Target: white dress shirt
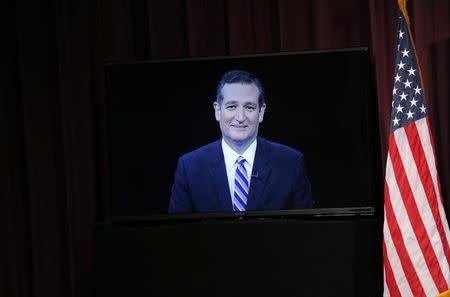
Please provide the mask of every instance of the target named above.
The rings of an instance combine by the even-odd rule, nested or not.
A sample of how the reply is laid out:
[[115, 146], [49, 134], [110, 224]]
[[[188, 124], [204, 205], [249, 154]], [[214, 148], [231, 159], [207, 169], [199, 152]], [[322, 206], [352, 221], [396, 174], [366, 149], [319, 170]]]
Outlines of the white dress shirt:
[[254, 161], [256, 151], [257, 143], [256, 138], [242, 155], [237, 154], [225, 141], [222, 137], [222, 143], [221, 141], [225, 164], [228, 180], [230, 192], [230, 197], [234, 197], [235, 180], [235, 176], [237, 165], [237, 159], [241, 156], [247, 161], [243, 165], [247, 171], [249, 183], [249, 188], [250, 190], [251, 177]]

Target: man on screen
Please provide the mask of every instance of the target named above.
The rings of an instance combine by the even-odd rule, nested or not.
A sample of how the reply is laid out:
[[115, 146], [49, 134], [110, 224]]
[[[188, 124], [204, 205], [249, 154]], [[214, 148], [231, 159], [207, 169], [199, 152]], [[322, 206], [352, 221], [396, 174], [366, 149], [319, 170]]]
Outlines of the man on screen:
[[218, 85], [216, 97], [214, 104], [215, 117], [219, 124], [222, 134], [222, 138], [185, 155], [179, 158], [169, 206], [169, 213], [214, 212], [224, 212], [258, 210], [271, 210], [305, 208], [309, 208], [313, 205], [309, 181], [306, 175], [303, 156], [300, 152], [286, 146], [272, 142], [257, 136], [259, 125], [263, 120], [266, 107], [264, 89], [260, 80], [248, 72], [240, 70], [234, 70], [224, 74]]

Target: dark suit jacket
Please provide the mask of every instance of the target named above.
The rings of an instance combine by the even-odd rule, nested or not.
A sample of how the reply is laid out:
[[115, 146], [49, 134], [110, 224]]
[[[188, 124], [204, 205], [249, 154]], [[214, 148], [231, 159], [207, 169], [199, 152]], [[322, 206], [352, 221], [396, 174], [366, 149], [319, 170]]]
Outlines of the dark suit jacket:
[[[310, 189], [310, 184], [305, 172], [303, 154], [289, 147], [258, 137], [255, 157], [247, 205], [247, 210], [271, 210], [305, 208], [310, 208], [313, 204]], [[214, 212], [232, 212], [232, 204], [221, 143], [221, 139], [182, 156], [178, 161], [169, 207], [169, 213]]]

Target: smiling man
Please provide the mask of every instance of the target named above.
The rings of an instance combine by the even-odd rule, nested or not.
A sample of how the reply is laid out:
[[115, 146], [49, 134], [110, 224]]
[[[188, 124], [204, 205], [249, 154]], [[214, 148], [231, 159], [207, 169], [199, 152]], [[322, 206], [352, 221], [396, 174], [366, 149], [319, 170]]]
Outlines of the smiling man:
[[306, 175], [303, 154], [289, 147], [258, 137], [259, 124], [263, 122], [264, 114], [266, 109], [264, 88], [260, 80], [248, 72], [240, 70], [234, 70], [224, 74], [217, 88], [216, 99], [213, 105], [216, 119], [219, 123], [222, 134], [222, 139], [202, 147], [181, 157], [176, 170], [169, 207], [169, 213], [216, 212], [234, 212], [254, 210], [270, 210], [308, 208], [313, 206], [309, 181]]

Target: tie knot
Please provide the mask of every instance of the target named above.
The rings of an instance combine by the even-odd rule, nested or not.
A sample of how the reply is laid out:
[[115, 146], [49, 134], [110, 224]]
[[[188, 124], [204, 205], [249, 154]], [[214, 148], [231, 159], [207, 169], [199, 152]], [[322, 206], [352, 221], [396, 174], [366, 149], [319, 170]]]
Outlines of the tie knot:
[[236, 162], [240, 165], [243, 166], [246, 160], [241, 156], [239, 156]]

